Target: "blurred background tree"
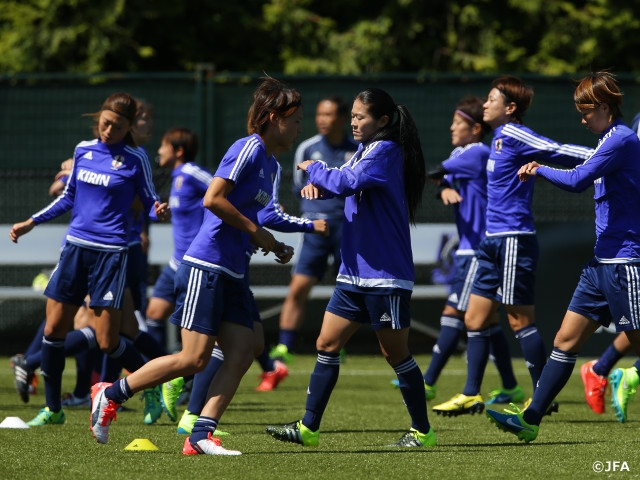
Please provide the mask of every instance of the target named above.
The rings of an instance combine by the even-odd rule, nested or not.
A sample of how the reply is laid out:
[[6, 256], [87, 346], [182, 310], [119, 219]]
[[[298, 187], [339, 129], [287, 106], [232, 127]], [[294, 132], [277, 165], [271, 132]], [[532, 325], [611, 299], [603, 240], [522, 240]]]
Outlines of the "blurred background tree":
[[198, 63], [214, 63], [216, 71], [251, 72], [262, 71], [295, 74], [351, 74], [385, 72], [516, 73], [567, 74], [608, 67], [620, 72], [640, 72], [640, 15], [640, 0], [360, 0], [245, 0], [230, 2], [215, 0], [190, 0], [182, 2], [151, 2], [144, 0], [0, 0], [0, 73], [65, 72], [87, 73], [122, 71], [130, 72], [191, 70]]

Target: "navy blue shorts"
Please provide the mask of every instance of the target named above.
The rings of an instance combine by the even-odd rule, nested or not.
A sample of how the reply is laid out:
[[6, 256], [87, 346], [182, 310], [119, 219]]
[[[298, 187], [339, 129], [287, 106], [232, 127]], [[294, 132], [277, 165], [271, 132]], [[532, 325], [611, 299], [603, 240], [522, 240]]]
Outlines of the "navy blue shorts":
[[511, 236], [485, 237], [480, 244], [478, 251], [478, 267], [475, 280], [472, 287], [471, 293], [484, 297], [493, 299], [505, 305], [535, 305], [535, 276], [539, 253], [537, 235], [513, 235]]
[[176, 273], [170, 265], [166, 265], [161, 272], [154, 286], [152, 297], [164, 299], [170, 303], [175, 305], [177, 301], [175, 289], [175, 273]]
[[176, 309], [170, 318], [170, 322], [183, 328], [212, 336], [218, 336], [221, 322], [226, 321], [246, 326], [253, 330], [252, 297], [250, 291], [242, 280], [233, 279], [227, 275], [217, 272], [213, 272], [182, 263], [177, 270], [175, 277], [175, 285], [177, 293]]
[[640, 329], [640, 264], [635, 263], [617, 264], [600, 263], [594, 258], [584, 267], [577, 286], [567, 310], [577, 313], [595, 321], [606, 327], [613, 321], [616, 327], [616, 331], [620, 332]]
[[[298, 257], [295, 264], [292, 269], [292, 274], [301, 274], [317, 278], [320, 281], [326, 272], [328, 266], [329, 258], [333, 258], [333, 263], [332, 267], [336, 277], [341, 261], [340, 249], [341, 243], [343, 219], [327, 219], [330, 231], [330, 235], [327, 237], [312, 233], [303, 233], [302, 239], [297, 248], [298, 253]], [[312, 215], [304, 217], [314, 219]]]
[[469, 297], [478, 266], [478, 261], [475, 255], [454, 255], [454, 264], [455, 274], [451, 285], [450, 292], [446, 304], [460, 311], [465, 312], [468, 307]]
[[109, 307], [121, 309], [126, 279], [127, 250], [117, 251], [108, 251], [92, 249], [67, 242], [63, 247], [59, 262], [54, 271], [44, 292], [45, 296], [60, 302], [80, 306], [84, 304], [86, 295], [90, 296], [90, 307]]
[[409, 328], [411, 319], [410, 308], [411, 291], [397, 291], [392, 294], [375, 294], [359, 292], [343, 289], [338, 283], [326, 308], [329, 312], [351, 321], [370, 324], [373, 330], [388, 328], [396, 329]]

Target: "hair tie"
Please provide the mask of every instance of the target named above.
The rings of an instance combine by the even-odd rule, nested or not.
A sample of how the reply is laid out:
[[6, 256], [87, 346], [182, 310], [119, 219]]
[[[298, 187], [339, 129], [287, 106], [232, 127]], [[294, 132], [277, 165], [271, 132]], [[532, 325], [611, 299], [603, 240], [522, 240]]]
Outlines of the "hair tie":
[[480, 123], [480, 122], [474, 119], [469, 115], [462, 111], [456, 108], [455, 113], [459, 115], [465, 119], [469, 121], [473, 124]]

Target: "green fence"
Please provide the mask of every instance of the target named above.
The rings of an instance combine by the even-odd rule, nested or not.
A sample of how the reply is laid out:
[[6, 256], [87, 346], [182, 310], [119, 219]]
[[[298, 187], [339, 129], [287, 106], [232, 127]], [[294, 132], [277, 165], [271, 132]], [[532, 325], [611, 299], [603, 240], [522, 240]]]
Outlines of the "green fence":
[[[246, 114], [260, 76], [249, 74], [217, 74], [205, 65], [193, 72], [142, 74], [108, 74], [92, 76], [54, 75], [25, 75], [0, 77], [0, 224], [10, 224], [24, 219], [50, 202], [47, 190], [61, 161], [71, 156], [78, 141], [91, 138], [91, 119], [82, 115], [97, 111], [106, 97], [115, 91], [125, 91], [152, 104], [156, 131], [147, 147], [151, 160], [155, 158], [162, 132], [173, 126], [184, 126], [199, 133], [201, 147], [198, 161], [213, 170], [230, 144], [246, 133]], [[408, 106], [420, 130], [424, 154], [430, 167], [446, 159], [451, 149], [449, 128], [455, 103], [465, 95], [487, 95], [493, 77], [481, 76], [395, 74], [389, 75], [346, 77], [320, 76], [279, 77], [301, 91], [306, 110], [301, 140], [315, 134], [314, 115], [316, 102], [326, 94], [335, 93], [350, 99], [366, 87], [375, 86], [389, 91], [396, 101]], [[580, 262], [588, 258], [592, 243], [592, 227], [564, 230], [561, 237], [554, 233], [553, 226], [568, 221], [591, 224], [593, 220], [593, 203], [591, 190], [579, 195], [565, 193], [540, 180], [536, 188], [534, 208], [537, 221], [547, 232], [550, 228], [556, 254], [545, 254], [542, 238], [542, 258], [566, 259], [574, 253], [577, 258], [560, 272], [557, 261], [541, 268], [543, 296], [563, 293], [551, 306], [547, 297], [543, 316], [559, 320], [578, 275]], [[525, 80], [536, 90], [533, 104], [524, 122], [539, 133], [561, 142], [595, 146], [598, 138], [582, 127], [572, 101], [575, 80], [567, 77], [526, 76]], [[12, 322], [18, 325], [38, 323], [43, 317], [42, 305], [10, 300], [2, 305], [2, 323]], [[419, 222], [452, 222], [452, 212], [434, 199], [434, 186], [428, 185], [418, 217]], [[619, 75], [625, 95], [623, 109], [629, 122], [640, 108], [640, 81], [629, 75]], [[0, 265], [0, 285], [28, 285], [39, 270], [38, 266], [10, 267]], [[297, 213], [297, 203], [288, 185], [291, 176], [293, 153], [289, 152], [279, 157], [285, 171], [281, 199], [288, 212]], [[252, 277], [259, 282], [279, 283], [287, 281], [288, 271], [281, 270], [282, 279], [274, 279], [273, 272], [258, 272]], [[158, 189], [162, 194], [168, 186], [167, 174], [157, 170]], [[5, 248], [13, 248], [4, 232]], [[581, 238], [571, 238], [575, 232], [582, 232]], [[67, 222], [67, 216], [57, 221]]]

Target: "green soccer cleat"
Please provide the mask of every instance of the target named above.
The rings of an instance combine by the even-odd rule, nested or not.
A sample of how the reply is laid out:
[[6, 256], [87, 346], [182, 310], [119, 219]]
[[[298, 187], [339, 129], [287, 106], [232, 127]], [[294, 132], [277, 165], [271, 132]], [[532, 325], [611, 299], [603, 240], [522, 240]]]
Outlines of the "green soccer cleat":
[[27, 425], [31, 427], [49, 425], [55, 425], [64, 424], [66, 420], [65, 414], [62, 409], [56, 413], [50, 411], [49, 407], [45, 407], [40, 410], [37, 416], [28, 422], [27, 421]]
[[290, 364], [294, 358], [294, 354], [289, 352], [288, 347], [283, 344], [279, 344], [272, 348], [269, 354], [270, 358], [280, 360], [286, 364]]
[[396, 447], [427, 447], [436, 446], [437, 444], [435, 433], [431, 427], [428, 433], [422, 433], [415, 429], [412, 428], [404, 434], [398, 441], [387, 446]]
[[489, 395], [492, 398], [486, 402], [487, 405], [492, 404], [502, 404], [519, 403], [523, 401], [525, 397], [523, 389], [518, 385], [512, 389], [503, 389], [501, 388], [492, 390]]
[[160, 394], [160, 400], [162, 408], [171, 421], [177, 421], [177, 401], [181, 394], [185, 382], [183, 377], [179, 377], [162, 384]]
[[619, 368], [614, 369], [609, 376], [609, 382], [611, 386], [611, 402], [617, 420], [621, 423], [627, 422], [627, 409], [629, 401], [635, 394], [637, 388], [640, 383], [640, 379], [638, 371], [635, 367], [625, 369]]
[[275, 426], [270, 426], [266, 427], [266, 432], [276, 439], [285, 442], [296, 443], [305, 446], [318, 446], [319, 440], [319, 430], [314, 432], [303, 425], [301, 421], [295, 421], [281, 427]]
[[158, 386], [152, 388], [146, 389], [142, 392], [141, 398], [144, 402], [144, 423], [148, 425], [155, 423], [162, 414], [162, 408], [160, 400], [160, 387]]
[[181, 418], [177, 428], [177, 433], [182, 434], [191, 434], [194, 425], [198, 418], [198, 415], [192, 413], [187, 410], [185, 410]]
[[528, 424], [523, 418], [523, 412], [513, 403], [509, 405], [514, 411], [506, 410], [505, 408], [505, 413], [501, 413], [494, 410], [487, 410], [486, 414], [490, 421], [496, 425], [500, 429], [506, 432], [511, 433], [527, 443], [536, 439], [539, 430], [539, 426]]
[[449, 416], [456, 416], [464, 414], [470, 414], [481, 413], [484, 409], [484, 404], [480, 395], [470, 396], [462, 394], [456, 395], [448, 401], [441, 404], [437, 405], [432, 408], [438, 415]]

